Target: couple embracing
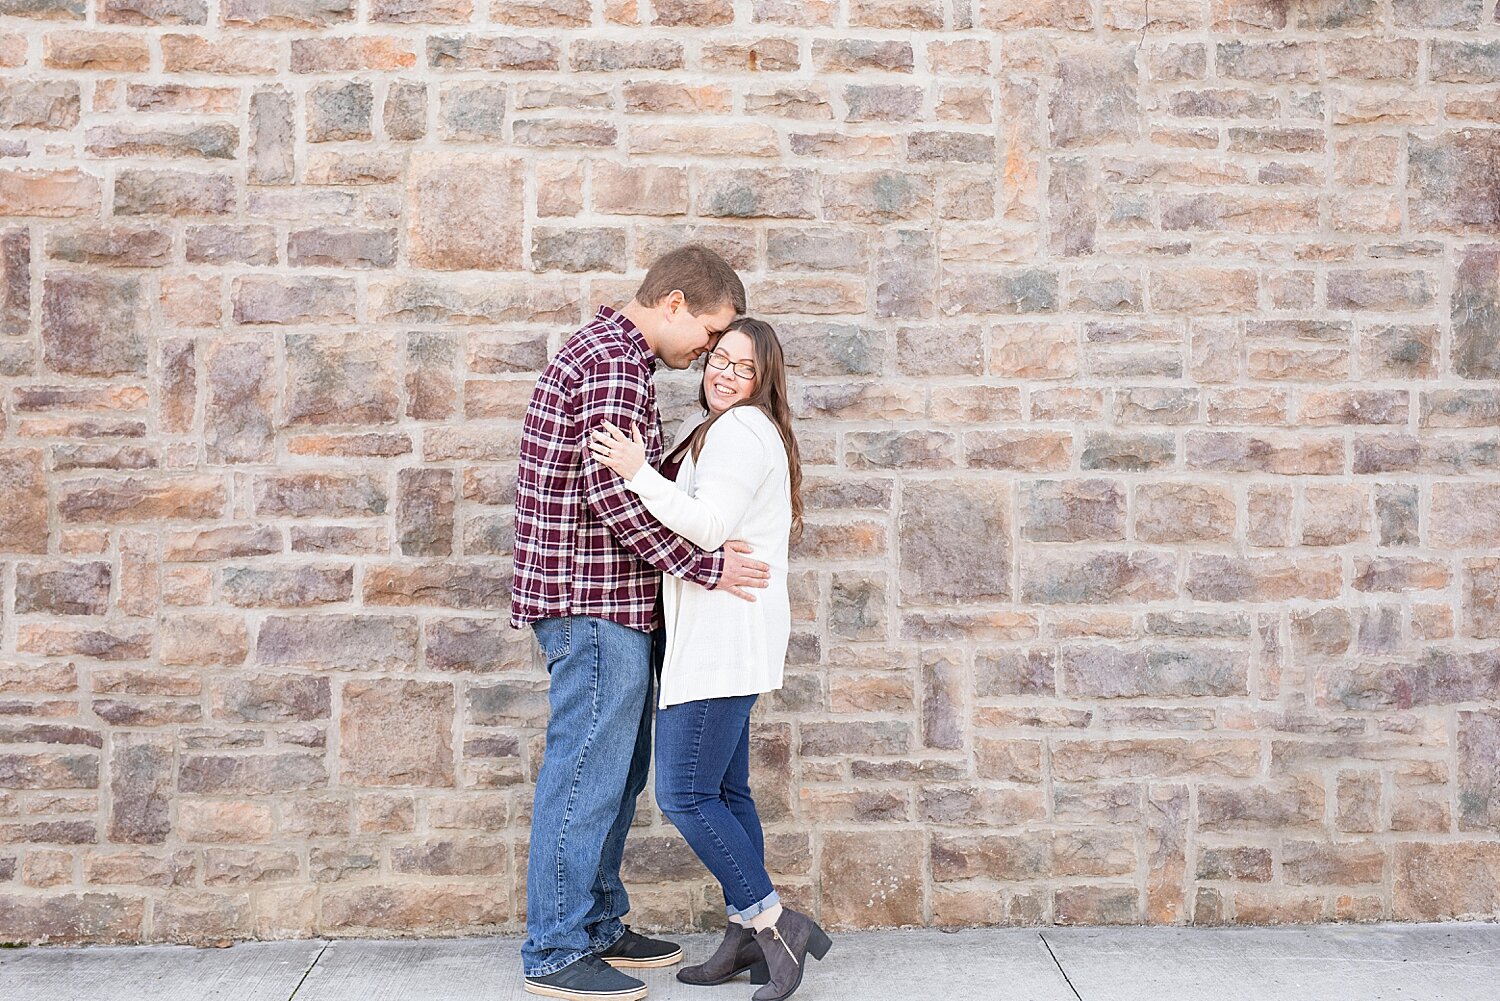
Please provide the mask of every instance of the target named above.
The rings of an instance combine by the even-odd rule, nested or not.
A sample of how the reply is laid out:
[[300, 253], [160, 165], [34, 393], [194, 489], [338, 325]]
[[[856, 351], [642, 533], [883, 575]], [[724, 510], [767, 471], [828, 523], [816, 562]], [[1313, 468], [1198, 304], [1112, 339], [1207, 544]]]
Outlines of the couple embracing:
[[[781, 346], [770, 323], [746, 317], [744, 284], [726, 261], [705, 247], [690, 244], [655, 261], [630, 304], [619, 310], [606, 306], [568, 340], [542, 373], [525, 416], [518, 478], [512, 624], [532, 628], [547, 660], [550, 716], [533, 807], [528, 874], [527, 939], [522, 949], [526, 991], [553, 998], [628, 1001], [646, 997], [645, 985], [621, 969], [671, 966], [683, 959], [678, 945], [641, 936], [621, 922], [630, 905], [619, 872], [625, 841], [651, 761], [655, 720], [656, 802], [723, 888], [728, 922], [723, 942], [708, 960], [677, 972], [684, 984], [717, 985], [749, 972], [757, 1001], [782, 1001], [800, 986], [808, 957], [823, 958], [830, 940], [809, 917], [782, 905], [767, 873], [762, 833], [749, 783], [749, 715], [758, 695], [780, 688], [790, 626], [787, 580], [788, 540], [801, 521], [799, 458], [791, 423]], [[682, 370], [704, 356], [699, 421], [688, 423], [671, 450], [664, 448], [652, 377], [658, 364]]]

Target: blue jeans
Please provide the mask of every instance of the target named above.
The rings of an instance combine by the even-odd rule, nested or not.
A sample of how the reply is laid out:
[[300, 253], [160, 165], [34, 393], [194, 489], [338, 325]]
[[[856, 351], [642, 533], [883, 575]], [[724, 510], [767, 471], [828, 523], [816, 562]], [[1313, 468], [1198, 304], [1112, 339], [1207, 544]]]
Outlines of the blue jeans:
[[658, 804], [723, 888], [727, 913], [748, 920], [779, 902], [764, 863], [764, 838], [749, 784], [749, 717], [757, 695], [691, 701], [658, 710], [656, 726], [656, 796]]
[[537, 780], [533, 808], [527, 880], [527, 939], [522, 948], [524, 976], [547, 976], [589, 953], [606, 950], [622, 936], [629, 899], [619, 875], [625, 840], [650, 766], [654, 643], [651, 635], [600, 618], [579, 616], [545, 619], [532, 625], [545, 656], [550, 676], [549, 712], [544, 759]]

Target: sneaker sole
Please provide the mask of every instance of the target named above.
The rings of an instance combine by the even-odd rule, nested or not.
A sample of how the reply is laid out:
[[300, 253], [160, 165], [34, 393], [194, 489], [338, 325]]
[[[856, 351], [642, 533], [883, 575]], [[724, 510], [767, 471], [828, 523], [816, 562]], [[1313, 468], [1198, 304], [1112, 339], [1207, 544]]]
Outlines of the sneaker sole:
[[638, 959], [623, 957], [599, 957], [614, 968], [639, 969], [659, 968], [675, 965], [683, 959], [683, 951], [679, 949], [674, 953], [666, 956]]
[[609, 999], [609, 1001], [640, 1001], [647, 997], [648, 990], [644, 985], [638, 988], [625, 991], [595, 992], [549, 987], [526, 982], [523, 987], [526, 992], [535, 995], [572, 1001], [587, 1001], [587, 999]]

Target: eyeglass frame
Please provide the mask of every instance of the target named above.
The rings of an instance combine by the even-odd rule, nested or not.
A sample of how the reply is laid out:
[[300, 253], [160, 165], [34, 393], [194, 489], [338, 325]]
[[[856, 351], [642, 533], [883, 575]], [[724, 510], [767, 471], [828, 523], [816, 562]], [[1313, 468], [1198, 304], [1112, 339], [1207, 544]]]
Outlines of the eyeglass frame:
[[[752, 361], [747, 360], [733, 361], [725, 354], [716, 349], [705, 355], [705, 365], [713, 368], [718, 371], [733, 371], [735, 377], [748, 382], [754, 380], [757, 374]], [[739, 366], [748, 366], [751, 371], [747, 375]], [[716, 364], [714, 359], [723, 359], [723, 364]]]

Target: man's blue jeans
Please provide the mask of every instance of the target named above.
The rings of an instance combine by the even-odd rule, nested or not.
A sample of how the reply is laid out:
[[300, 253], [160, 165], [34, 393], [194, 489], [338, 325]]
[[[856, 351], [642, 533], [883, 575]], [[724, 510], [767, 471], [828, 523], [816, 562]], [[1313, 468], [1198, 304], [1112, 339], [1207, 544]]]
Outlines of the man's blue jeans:
[[583, 616], [545, 619], [532, 627], [546, 657], [550, 677], [548, 722], [544, 760], [537, 779], [532, 818], [527, 881], [527, 939], [522, 948], [524, 976], [547, 976], [589, 953], [606, 950], [622, 936], [629, 899], [619, 875], [625, 839], [634, 816], [637, 796], [644, 789], [650, 764], [653, 672], [653, 636], [607, 620]]

